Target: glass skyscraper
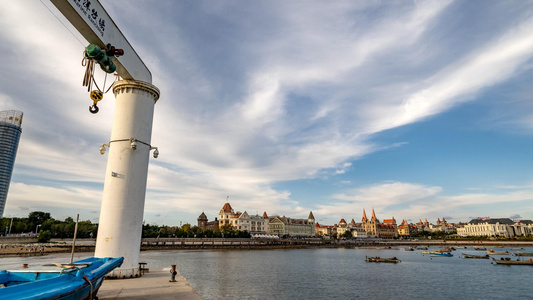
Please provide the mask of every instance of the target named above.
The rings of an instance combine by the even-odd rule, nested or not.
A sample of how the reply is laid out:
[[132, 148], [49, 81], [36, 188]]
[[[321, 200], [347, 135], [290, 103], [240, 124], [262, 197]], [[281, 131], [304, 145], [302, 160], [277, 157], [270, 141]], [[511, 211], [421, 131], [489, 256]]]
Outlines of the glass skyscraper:
[[8, 111], [0, 111], [0, 217], [3, 217], [6, 200], [11, 178], [16, 155], [17, 150], [21, 133], [21, 127], [23, 111], [10, 110]]

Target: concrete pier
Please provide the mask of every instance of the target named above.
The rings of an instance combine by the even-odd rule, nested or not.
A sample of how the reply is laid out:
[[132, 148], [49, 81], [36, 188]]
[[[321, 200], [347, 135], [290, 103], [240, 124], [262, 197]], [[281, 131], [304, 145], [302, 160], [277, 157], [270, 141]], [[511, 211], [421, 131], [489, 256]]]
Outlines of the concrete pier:
[[169, 268], [151, 270], [140, 278], [124, 279], [105, 279], [97, 294], [99, 299], [156, 299], [160, 300], [171, 299], [194, 300], [201, 300], [202, 298], [189, 284], [185, 278], [178, 272], [176, 276], [176, 282], [169, 282], [171, 276]]

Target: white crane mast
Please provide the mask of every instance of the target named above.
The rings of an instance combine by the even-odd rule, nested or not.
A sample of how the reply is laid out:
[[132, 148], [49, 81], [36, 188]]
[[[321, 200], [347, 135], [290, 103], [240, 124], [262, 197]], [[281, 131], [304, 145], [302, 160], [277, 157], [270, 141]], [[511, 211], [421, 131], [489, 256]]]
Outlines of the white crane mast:
[[100, 148], [103, 155], [106, 145], [109, 149], [95, 254], [96, 257], [124, 257], [122, 268], [114, 270], [111, 276], [120, 278], [135, 277], [139, 275], [138, 270], [149, 156], [151, 150], [155, 150], [154, 157], [159, 153], [156, 147], [151, 147], [151, 140], [154, 106], [160, 95], [158, 88], [151, 84], [152, 77], [150, 72], [102, 6], [97, 0], [50, 0], [78, 31], [92, 44], [106, 50], [108, 44], [124, 50], [124, 55], [119, 58], [113, 57], [117, 73], [124, 79], [114, 83], [113, 90], [116, 100], [110, 141]]

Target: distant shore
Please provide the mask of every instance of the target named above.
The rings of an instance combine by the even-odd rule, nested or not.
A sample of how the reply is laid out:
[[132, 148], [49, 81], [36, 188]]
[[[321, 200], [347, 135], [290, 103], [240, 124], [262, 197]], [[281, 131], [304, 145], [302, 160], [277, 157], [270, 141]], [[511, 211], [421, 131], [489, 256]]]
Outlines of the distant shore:
[[[54, 253], [64, 253], [71, 252], [72, 247], [64, 245], [54, 245], [46, 244], [48, 245], [38, 244], [23, 244], [25, 245], [18, 244], [12, 245], [8, 244], [0, 245], [0, 256], [40, 256], [49, 254]], [[75, 252], [94, 252], [94, 246], [76, 246]]]
[[[370, 247], [397, 247], [422, 246], [426, 247], [437, 246], [461, 246], [510, 247], [533, 247], [533, 241], [494, 241], [472, 240], [332, 240], [310, 239], [290, 239], [268, 240], [246, 239], [203, 239], [181, 238], [155, 238], [151, 239], [143, 239], [141, 251], [160, 250], [255, 250], [282, 249], [323, 248], [352, 248], [357, 247], [361, 248]], [[70, 252], [72, 248], [71, 241], [63, 240], [59, 242], [43, 244], [34, 243], [14, 244], [3, 244], [0, 238], [0, 256], [34, 256], [45, 255], [53, 253], [63, 253]], [[77, 242], [74, 252], [94, 252], [95, 244], [95, 239]]]

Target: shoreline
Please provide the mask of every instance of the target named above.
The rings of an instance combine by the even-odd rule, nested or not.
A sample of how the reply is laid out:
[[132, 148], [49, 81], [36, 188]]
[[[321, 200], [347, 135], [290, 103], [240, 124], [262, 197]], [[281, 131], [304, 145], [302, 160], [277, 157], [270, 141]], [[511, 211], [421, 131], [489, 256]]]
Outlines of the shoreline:
[[[143, 242], [140, 251], [182, 250], [259, 250], [292, 249], [333, 248], [363, 248], [370, 247], [374, 248], [387, 247], [411, 247], [415, 246], [430, 247], [434, 247], [445, 246], [450, 247], [457, 246], [516, 247], [533, 247], [533, 241], [490, 241], [466, 240], [460, 241], [430, 240], [387, 240], [373, 241], [339, 240], [335, 241], [329, 240], [325, 240], [320, 243], [316, 241], [311, 242], [304, 240], [256, 241], [252, 241], [249, 239], [226, 241], [203, 241], [199, 239], [195, 240], [188, 239], [187, 241], [174, 242], [170, 243], [166, 240]], [[67, 253], [72, 251], [72, 245], [67, 243], [59, 244], [46, 244], [31, 243], [27, 244], [0, 244], [0, 257], [13, 256], [41, 256], [56, 253]], [[94, 252], [96, 246], [94, 244], [83, 244], [75, 246], [75, 253], [90, 252]]]

